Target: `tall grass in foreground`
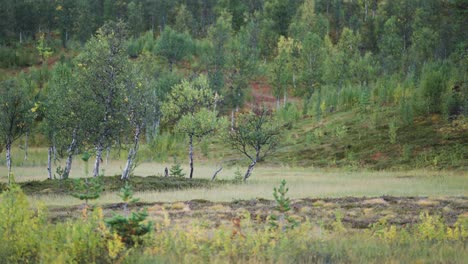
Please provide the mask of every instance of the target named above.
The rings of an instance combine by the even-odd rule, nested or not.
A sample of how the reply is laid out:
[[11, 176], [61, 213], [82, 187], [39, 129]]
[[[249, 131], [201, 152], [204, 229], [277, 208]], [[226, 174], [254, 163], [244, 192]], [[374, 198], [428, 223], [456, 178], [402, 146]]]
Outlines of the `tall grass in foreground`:
[[126, 248], [120, 236], [110, 231], [104, 222], [101, 209], [97, 208], [90, 212], [84, 209], [81, 219], [73, 220], [55, 224], [47, 220], [45, 208], [37, 208], [32, 211], [25, 196], [19, 188], [15, 187], [0, 195], [0, 262], [5, 263], [274, 263], [444, 263], [464, 263], [468, 256], [468, 217], [462, 217], [452, 226], [447, 226], [441, 218], [422, 213], [419, 222], [411, 226], [401, 227], [387, 224], [384, 219], [365, 230], [351, 230], [343, 226], [340, 214], [336, 214], [336, 220], [331, 223], [315, 223], [308, 221], [300, 223], [293, 229], [275, 229], [268, 225], [268, 219], [252, 219], [247, 211], [238, 212], [238, 216], [233, 219], [233, 225], [221, 225], [213, 228], [201, 217], [184, 226], [172, 225], [167, 213], [163, 219], [156, 223], [153, 230], [143, 238], [142, 243]]

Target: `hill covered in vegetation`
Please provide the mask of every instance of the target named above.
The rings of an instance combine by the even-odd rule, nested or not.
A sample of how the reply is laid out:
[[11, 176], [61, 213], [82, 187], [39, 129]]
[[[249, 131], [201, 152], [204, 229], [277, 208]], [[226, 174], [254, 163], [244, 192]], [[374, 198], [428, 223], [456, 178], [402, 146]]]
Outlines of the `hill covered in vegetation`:
[[75, 156], [95, 155], [94, 175], [98, 175], [103, 153], [119, 146], [129, 150], [123, 178], [132, 170], [141, 142], [146, 146], [139, 151], [145, 160], [159, 160], [183, 153], [189, 148], [192, 168], [193, 158], [221, 156], [225, 159], [236, 159], [234, 152], [227, 151], [218, 136], [227, 131], [240, 131], [237, 126], [257, 106], [265, 105], [273, 110], [271, 114], [281, 127], [275, 152], [263, 161], [302, 166], [368, 168], [378, 169], [424, 167], [466, 169], [468, 128], [466, 120], [468, 109], [466, 12], [468, 7], [464, 1], [403, 1], [369, 0], [357, 1], [305, 0], [284, 1], [276, 0], [176, 1], [156, 0], [110, 1], [104, 0], [18, 1], [2, 0], [0, 32], [0, 145], [7, 155], [6, 164], [11, 164], [11, 149], [14, 144], [28, 145], [28, 137], [36, 145], [49, 147], [49, 169], [52, 155], [67, 160], [62, 177], [67, 178]]

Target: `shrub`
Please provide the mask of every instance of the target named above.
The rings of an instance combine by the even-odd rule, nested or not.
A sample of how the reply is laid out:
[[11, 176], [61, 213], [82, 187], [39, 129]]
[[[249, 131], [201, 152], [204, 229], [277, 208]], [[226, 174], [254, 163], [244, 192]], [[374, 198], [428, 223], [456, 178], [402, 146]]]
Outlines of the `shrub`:
[[125, 247], [118, 235], [110, 232], [104, 223], [102, 209], [98, 208], [91, 213], [85, 208], [83, 212], [83, 218], [78, 220], [55, 224], [48, 224], [45, 210], [41, 207], [31, 209], [26, 196], [18, 186], [12, 186], [0, 196], [0, 240], [0, 262], [5, 263], [115, 263], [125, 256]]
[[286, 126], [290, 130], [296, 122], [300, 119], [300, 113], [295, 104], [293, 104], [288, 102], [284, 107], [279, 110], [278, 109], [277, 115], [280, 119]]
[[185, 177], [186, 174], [184, 173], [180, 163], [176, 158], [175, 156], [174, 158], [174, 164], [171, 166], [170, 171], [170, 176], [177, 177]]
[[103, 190], [102, 177], [103, 176], [99, 176], [97, 177], [81, 179], [75, 179], [73, 183], [73, 192], [70, 194], [74, 197], [85, 201], [85, 205], [88, 205], [88, 200], [93, 200], [99, 198], [100, 195]]
[[41, 242], [41, 237], [46, 218], [42, 208], [38, 209], [37, 213], [29, 209], [29, 203], [26, 196], [19, 187], [13, 184], [10, 189], [2, 194], [0, 200], [0, 228], [0, 258], [9, 263], [34, 262], [38, 261]]
[[141, 244], [142, 240], [142, 236], [150, 232], [152, 227], [152, 222], [144, 223], [148, 215], [146, 209], [142, 211], [132, 212], [129, 217], [128, 212], [128, 204], [139, 200], [133, 198], [133, 193], [129, 184], [126, 182], [125, 186], [122, 188], [119, 196], [121, 197], [124, 203], [124, 211], [125, 215], [115, 214], [112, 217], [105, 220], [106, 224], [110, 226], [111, 230], [116, 231], [118, 235], [122, 238], [122, 242], [123, 242], [129, 247], [133, 246], [137, 244]]
[[389, 129], [388, 133], [390, 142], [392, 144], [396, 144], [397, 140], [397, 133], [398, 127], [395, 120], [392, 120], [388, 125]]
[[116, 263], [120, 259], [125, 256], [125, 245], [121, 242], [121, 238], [116, 233], [112, 233], [106, 226], [103, 219], [103, 213], [101, 208], [94, 209], [91, 213], [85, 208], [83, 211], [83, 218], [75, 221], [68, 221], [64, 223], [59, 223], [55, 225], [49, 225], [45, 227], [45, 235], [43, 239], [43, 248], [41, 254], [41, 263]]
[[280, 184], [279, 188], [274, 188], [273, 196], [276, 202], [276, 205], [275, 209], [276, 213], [270, 215], [270, 219], [269, 224], [271, 228], [276, 229], [283, 231], [294, 228], [298, 225], [298, 222], [287, 214], [291, 210], [290, 199], [286, 195], [289, 190], [286, 186], [286, 180], [283, 179]]
[[442, 100], [447, 89], [447, 80], [446, 75], [448, 74], [447, 70], [443, 65], [431, 64], [427, 64], [423, 69], [420, 84], [420, 89], [422, 98], [425, 104], [426, 112], [430, 114], [439, 114], [443, 112], [443, 100]]

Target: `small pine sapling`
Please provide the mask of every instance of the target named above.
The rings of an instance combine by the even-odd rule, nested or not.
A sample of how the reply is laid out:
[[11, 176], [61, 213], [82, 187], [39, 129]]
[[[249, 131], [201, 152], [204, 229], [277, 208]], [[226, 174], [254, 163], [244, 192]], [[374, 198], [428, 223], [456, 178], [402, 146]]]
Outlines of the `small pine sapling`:
[[127, 180], [125, 184], [121, 189], [119, 195], [124, 203], [123, 204], [123, 208], [125, 215], [128, 215], [129, 213], [128, 206], [139, 201], [139, 199], [133, 197], [133, 191], [130, 184], [129, 184]]
[[83, 180], [79, 179], [76, 179], [73, 183], [73, 192], [70, 194], [74, 197], [85, 201], [85, 205], [87, 208], [88, 204], [88, 200], [93, 200], [99, 198], [103, 190], [103, 185], [101, 177], [96, 177], [89, 179], [87, 178]]
[[174, 165], [171, 166], [170, 171], [170, 176], [177, 177], [184, 177], [186, 175], [183, 171], [183, 170], [179, 161], [174, 157]]
[[147, 210], [133, 212], [129, 215], [128, 209], [128, 205], [139, 200], [133, 197], [133, 192], [130, 185], [129, 186], [128, 181], [121, 190], [119, 195], [122, 199], [124, 203], [124, 209], [125, 215], [122, 215], [114, 213], [112, 217], [105, 220], [106, 224], [121, 237], [123, 242], [129, 247], [131, 247], [137, 244], [141, 244], [143, 236], [151, 231], [152, 227], [152, 222], [148, 222], [144, 223], [148, 215]]
[[289, 189], [286, 186], [286, 180], [283, 179], [280, 184], [279, 188], [274, 188], [273, 196], [277, 204], [275, 208], [276, 214], [270, 215], [270, 219], [269, 224], [272, 229], [281, 229], [283, 232], [287, 229], [291, 229], [297, 226], [299, 223], [294, 219], [286, 214], [291, 210], [290, 199], [286, 195]]

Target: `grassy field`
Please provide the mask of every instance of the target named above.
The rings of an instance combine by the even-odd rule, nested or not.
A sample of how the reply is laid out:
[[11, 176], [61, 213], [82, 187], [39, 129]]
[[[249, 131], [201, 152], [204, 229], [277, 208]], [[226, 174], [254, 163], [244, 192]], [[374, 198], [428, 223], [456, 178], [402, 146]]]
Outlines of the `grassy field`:
[[[9, 234], [0, 245], [8, 245], [6, 252], [0, 251], [0, 256], [15, 256], [10, 249], [21, 247], [27, 252], [32, 252], [31, 259], [39, 261], [55, 258], [60, 263], [68, 262], [60, 252], [70, 250], [77, 253], [69, 259], [96, 262], [95, 258], [104, 263], [341, 263], [463, 263], [468, 255], [468, 172], [461, 170], [418, 169], [414, 170], [372, 170], [351, 166], [328, 168], [289, 166], [270, 160], [257, 166], [251, 178], [245, 183], [233, 181], [236, 174], [243, 174], [247, 167], [240, 165], [224, 166], [215, 183], [210, 183], [209, 179], [218, 167], [218, 160], [210, 162], [201, 156], [196, 160], [194, 180], [156, 177], [162, 175], [165, 167], [172, 167], [172, 162], [142, 162], [135, 170], [135, 177], [131, 178], [138, 203], [129, 207], [131, 211], [147, 208], [148, 219], [154, 224], [153, 229], [144, 239], [144, 245], [129, 250], [118, 244], [119, 238], [110, 236], [104, 221], [116, 213], [126, 215], [118, 190], [122, 184], [118, 177], [125, 163], [114, 154], [109, 161], [103, 163], [103, 172], [106, 176], [106, 189], [97, 200], [91, 201], [95, 209], [87, 213], [82, 201], [71, 196], [68, 188], [50, 188], [62, 182], [47, 180], [45, 148], [31, 148], [27, 160], [23, 160], [24, 151], [15, 147], [15, 163], [13, 169], [16, 181], [22, 185], [27, 195], [28, 203], [23, 202], [23, 210], [14, 205], [9, 213], [9, 204], [0, 199], [0, 210], [7, 214], [14, 214], [12, 223], [0, 221], [0, 225], [22, 224], [19, 219], [31, 219], [33, 228], [16, 235], [20, 240], [12, 241]], [[282, 231], [270, 228], [271, 218], [278, 211], [272, 193], [282, 179], [286, 180], [292, 209], [287, 215], [300, 223], [297, 228]], [[85, 163], [76, 157], [70, 177], [74, 179], [85, 177]], [[0, 183], [7, 183], [6, 166], [0, 165]], [[73, 241], [82, 236], [92, 239], [94, 244], [78, 244]], [[29, 214], [31, 206], [36, 213], [26, 218], [21, 214]], [[50, 242], [45, 247], [40, 243], [46, 236]], [[45, 215], [49, 221], [38, 220]], [[24, 255], [19, 254], [18, 259], [24, 259]], [[184, 172], [189, 168], [183, 163]], [[237, 226], [234, 219], [241, 219]], [[91, 161], [88, 170], [93, 170]]]
[[[286, 179], [290, 188], [290, 198], [364, 196], [372, 197], [385, 195], [400, 196], [429, 196], [433, 197], [448, 196], [468, 196], [468, 173], [460, 171], [440, 171], [426, 170], [404, 171], [348, 171], [340, 169], [321, 169], [292, 167], [273, 167], [259, 165], [251, 179], [246, 184], [230, 184], [217, 187], [196, 189], [190, 190], [151, 191], [137, 192], [136, 196], [147, 202], [163, 201], [167, 202], [182, 201], [197, 199], [225, 202], [237, 199], [248, 199], [259, 198], [270, 199], [273, 187], [277, 185], [281, 179]], [[42, 167], [22, 167], [14, 169], [16, 181], [21, 182], [46, 179], [46, 170]], [[36, 194], [34, 200], [44, 202], [48, 205], [68, 205], [80, 204], [79, 200], [67, 195], [43, 194]], [[140, 176], [161, 175], [165, 167], [171, 164], [149, 163], [143, 163], [136, 169], [135, 174]], [[216, 169], [215, 165], [204, 163], [195, 167], [195, 178], [210, 178]], [[106, 175], [114, 175], [119, 173], [122, 162], [112, 161], [103, 167]], [[218, 179], [233, 179], [236, 169], [243, 173], [245, 168], [241, 167], [226, 168], [218, 175]], [[102, 204], [119, 202], [119, 198], [115, 192], [105, 192], [97, 202]], [[73, 167], [71, 178], [84, 177], [83, 162], [77, 161]], [[5, 172], [6, 168], [0, 166], [0, 172]], [[3, 176], [0, 181], [5, 182], [7, 177]]]

